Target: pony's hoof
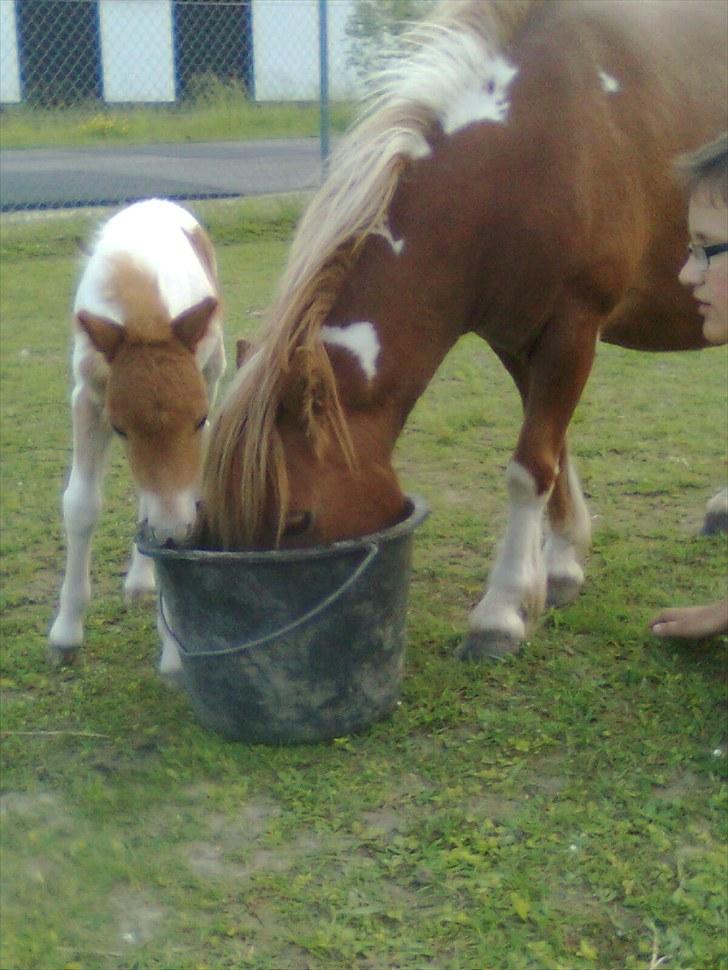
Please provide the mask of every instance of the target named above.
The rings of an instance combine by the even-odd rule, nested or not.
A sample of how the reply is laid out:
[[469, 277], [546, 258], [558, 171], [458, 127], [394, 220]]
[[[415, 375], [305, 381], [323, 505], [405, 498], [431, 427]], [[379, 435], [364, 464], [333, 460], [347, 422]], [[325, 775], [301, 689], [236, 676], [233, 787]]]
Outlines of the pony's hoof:
[[572, 577], [568, 576], [553, 577], [549, 576], [548, 580], [547, 591], [546, 606], [554, 608], [559, 608], [567, 605], [573, 602], [578, 598], [582, 584]]
[[75, 646], [64, 647], [49, 642], [47, 649], [47, 656], [50, 664], [54, 667], [64, 667], [73, 665], [77, 659], [79, 647]]
[[508, 656], [518, 653], [522, 642], [506, 631], [490, 630], [469, 632], [455, 652], [456, 658], [463, 661], [503, 660]]

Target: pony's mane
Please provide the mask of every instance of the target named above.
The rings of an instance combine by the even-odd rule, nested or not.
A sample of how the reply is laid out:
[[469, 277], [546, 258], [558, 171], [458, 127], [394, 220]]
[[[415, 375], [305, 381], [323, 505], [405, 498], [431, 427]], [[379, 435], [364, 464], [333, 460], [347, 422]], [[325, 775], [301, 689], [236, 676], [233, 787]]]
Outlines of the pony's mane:
[[319, 333], [368, 236], [385, 230], [387, 213], [403, 172], [412, 160], [430, 153], [428, 136], [433, 132], [444, 103], [470, 81], [481, 79], [485, 57], [503, 50], [545, 0], [445, 0], [429, 19], [404, 34], [397, 62], [376, 75], [359, 120], [332, 155], [329, 175], [309, 205], [298, 227], [260, 347], [234, 380], [215, 421], [204, 473], [205, 531], [213, 544], [228, 548], [253, 546], [263, 525], [266, 495], [272, 490], [278, 505], [277, 538], [281, 538], [288, 507], [288, 482], [282, 445], [276, 426], [279, 408], [294, 359], [306, 359], [308, 372], [323, 384], [328, 405], [320, 414], [309, 413], [306, 425], [312, 445], [319, 454], [332, 438], [354, 469], [355, 456], [329, 359]]

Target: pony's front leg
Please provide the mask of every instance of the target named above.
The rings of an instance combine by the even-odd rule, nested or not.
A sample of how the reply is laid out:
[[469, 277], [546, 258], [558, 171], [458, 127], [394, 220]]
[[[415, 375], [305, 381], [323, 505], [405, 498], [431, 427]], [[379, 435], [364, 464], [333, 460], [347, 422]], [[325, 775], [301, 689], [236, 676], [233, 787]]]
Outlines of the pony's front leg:
[[[504, 360], [516, 382], [524, 400], [525, 414], [517, 447], [506, 474], [510, 503], [510, 513], [504, 541], [491, 574], [486, 595], [471, 613], [468, 635], [457, 652], [462, 659], [500, 658], [516, 651], [543, 609], [546, 597], [546, 568], [542, 546], [542, 518], [559, 475], [559, 460], [565, 453], [566, 430], [591, 369], [598, 332], [598, 318], [580, 303], [569, 303], [543, 330], [527, 360], [517, 366], [513, 361]], [[555, 576], [563, 572], [567, 559], [562, 546], [574, 542], [568, 518], [560, 521], [555, 514], [557, 528], [547, 552]], [[567, 474], [559, 486], [559, 496], [554, 508], [565, 499], [569, 480]]]
[[66, 569], [61, 589], [59, 611], [49, 633], [49, 648], [51, 659], [60, 663], [72, 661], [76, 651], [83, 641], [85, 612], [91, 597], [90, 578], [91, 539], [101, 508], [101, 489], [107, 448], [111, 431], [103, 415], [102, 402], [88, 386], [82, 384], [75, 388], [72, 396], [73, 458], [69, 482], [63, 496], [63, 513], [67, 542]]
[[548, 504], [548, 516], [549, 528], [546, 538], [544, 550], [547, 578], [547, 606], [559, 607], [574, 601], [582, 588], [585, 577], [583, 567], [591, 542], [591, 521], [578, 476], [564, 443], [559, 464], [559, 471]]
[[546, 574], [542, 552], [542, 524], [543, 514], [550, 492], [539, 494], [535, 480], [528, 470], [516, 461], [512, 461], [506, 471], [506, 481], [510, 504], [509, 517], [503, 542], [489, 579], [488, 589], [484, 597], [472, 611], [469, 623], [470, 633], [457, 652], [461, 659], [500, 658], [517, 650], [532, 624], [543, 611], [546, 598]]

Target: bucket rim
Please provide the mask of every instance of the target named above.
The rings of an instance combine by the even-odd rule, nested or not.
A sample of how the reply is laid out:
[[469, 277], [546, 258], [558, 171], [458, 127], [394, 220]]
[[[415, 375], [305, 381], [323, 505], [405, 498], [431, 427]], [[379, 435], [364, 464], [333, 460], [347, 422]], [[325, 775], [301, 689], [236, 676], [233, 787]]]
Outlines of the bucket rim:
[[345, 556], [364, 551], [373, 545], [379, 546], [412, 533], [429, 516], [430, 508], [425, 499], [418, 495], [405, 495], [406, 516], [390, 527], [358, 538], [342, 540], [328, 545], [288, 549], [227, 551], [199, 549], [184, 547], [172, 548], [164, 547], [152, 542], [140, 530], [136, 540], [137, 547], [142, 554], [158, 560], [177, 560], [201, 562], [256, 563], [299, 562]]

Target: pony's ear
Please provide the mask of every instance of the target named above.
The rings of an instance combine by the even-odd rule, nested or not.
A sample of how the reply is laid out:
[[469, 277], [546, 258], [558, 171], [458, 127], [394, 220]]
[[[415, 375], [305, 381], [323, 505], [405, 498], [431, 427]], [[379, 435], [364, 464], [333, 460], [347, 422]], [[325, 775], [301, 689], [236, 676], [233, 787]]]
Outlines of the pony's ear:
[[306, 347], [298, 347], [292, 357], [281, 399], [281, 403], [284, 409], [297, 419], [308, 429], [312, 428], [318, 416], [326, 410], [328, 399], [328, 393], [324, 376], [313, 352]]
[[207, 297], [199, 303], [180, 314], [172, 321], [171, 325], [174, 336], [193, 353], [198, 343], [205, 335], [211, 319], [218, 305], [218, 301], [213, 297]]
[[239, 338], [236, 342], [236, 368], [239, 369], [247, 358], [253, 346], [251, 342], [243, 338]]
[[89, 337], [95, 349], [102, 353], [110, 364], [121, 347], [126, 335], [124, 327], [106, 318], [82, 310], [77, 313], [77, 320], [79, 324]]

